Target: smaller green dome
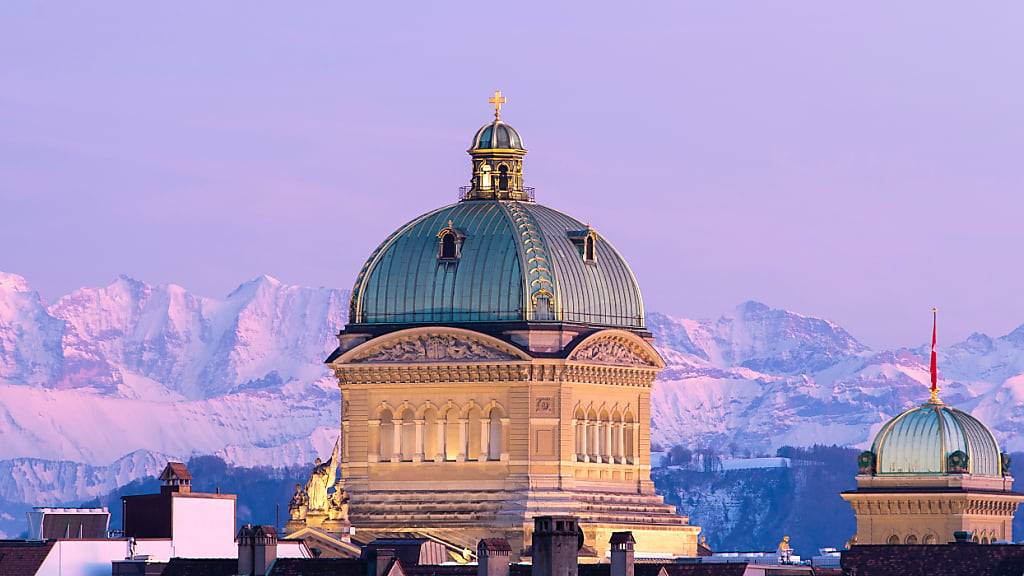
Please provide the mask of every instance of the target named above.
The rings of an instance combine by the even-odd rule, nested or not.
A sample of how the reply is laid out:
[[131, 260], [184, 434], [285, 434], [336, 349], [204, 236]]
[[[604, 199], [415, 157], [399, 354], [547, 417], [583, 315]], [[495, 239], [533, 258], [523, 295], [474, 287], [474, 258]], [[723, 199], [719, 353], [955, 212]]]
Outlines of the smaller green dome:
[[507, 149], [521, 151], [525, 150], [522, 139], [518, 132], [512, 127], [500, 119], [495, 120], [481, 127], [476, 133], [473, 139], [470, 151], [479, 150]]
[[931, 402], [905, 411], [887, 422], [876, 435], [872, 448], [875, 460], [874, 473], [880, 475], [920, 474], [927, 475], [968, 474], [997, 477], [1001, 475], [1002, 467], [1000, 450], [996, 440], [988, 428], [970, 414], [944, 404]]

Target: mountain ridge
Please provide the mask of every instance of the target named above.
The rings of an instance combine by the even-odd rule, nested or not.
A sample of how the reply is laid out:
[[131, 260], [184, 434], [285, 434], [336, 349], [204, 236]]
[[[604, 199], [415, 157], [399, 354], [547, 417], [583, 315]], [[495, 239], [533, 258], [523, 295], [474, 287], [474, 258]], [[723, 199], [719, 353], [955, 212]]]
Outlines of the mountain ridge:
[[[92, 474], [123, 480], [128, 476], [103, 469], [133, 454], [216, 455], [237, 466], [301, 466], [330, 448], [336, 434], [339, 399], [336, 382], [323, 364], [346, 317], [347, 293], [334, 289], [293, 286], [265, 274], [243, 283], [221, 299], [197, 295], [176, 284], [154, 285], [122, 275], [106, 286], [79, 288], [48, 305], [22, 276], [0, 272], [0, 413], [0, 460], [26, 466], [27, 459], [82, 465]], [[651, 312], [646, 320], [667, 365], [652, 391], [652, 437], [657, 444], [705, 447], [736, 455], [771, 453], [780, 446], [823, 443], [863, 447], [887, 418], [927, 398], [927, 346], [872, 350], [834, 322], [746, 300], [715, 319], [694, 319]], [[974, 413], [991, 427], [1007, 451], [1024, 449], [1024, 325], [997, 338], [979, 333], [940, 349], [940, 382], [944, 399]], [[19, 485], [0, 495], [91, 495], [69, 480], [47, 485], [44, 475], [23, 473]]]

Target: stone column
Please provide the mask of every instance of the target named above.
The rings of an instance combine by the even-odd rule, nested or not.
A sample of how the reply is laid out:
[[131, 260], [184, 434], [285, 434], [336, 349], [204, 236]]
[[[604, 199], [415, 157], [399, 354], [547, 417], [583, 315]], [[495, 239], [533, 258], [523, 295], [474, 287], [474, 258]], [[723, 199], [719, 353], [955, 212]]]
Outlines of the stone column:
[[413, 456], [413, 462], [422, 462], [424, 459], [424, 428], [425, 420], [421, 419], [414, 420], [416, 426], [415, 433], [415, 450]]
[[590, 422], [589, 425], [590, 434], [589, 435], [591, 460], [592, 462], [601, 463], [602, 461], [600, 454], [600, 445], [599, 441], [600, 437], [600, 421]]
[[393, 441], [392, 446], [392, 451], [390, 459], [391, 462], [400, 462], [402, 457], [402, 432], [405, 424], [399, 420], [392, 420]]
[[510, 458], [509, 447], [510, 443], [509, 432], [511, 419], [507, 417], [500, 418], [501, 428], [501, 444], [500, 461], [505, 462], [509, 462]]
[[436, 453], [434, 456], [434, 462], [442, 462], [445, 460], [446, 448], [446, 440], [445, 436], [446, 432], [447, 422], [443, 420], [435, 419], [437, 440], [436, 441]]
[[468, 420], [463, 418], [458, 419], [459, 435], [459, 451], [457, 455], [457, 461], [462, 462], [466, 461], [468, 450], [467, 442]]
[[625, 426], [621, 421], [615, 424], [616, 432], [616, 450], [617, 462], [621, 464], [626, 464], [624, 437]]
[[639, 422], [632, 423], [633, 434], [632, 443], [632, 456], [630, 464], [638, 464], [640, 461], [639, 452], [640, 454], [640, 426]]
[[608, 421], [603, 422], [604, 442], [604, 462], [608, 463], [612, 463], [615, 461], [613, 457], [614, 452], [612, 442], [612, 423]]
[[578, 422], [574, 417], [571, 421], [571, 428], [573, 432], [573, 449], [571, 459], [573, 462], [577, 461], [578, 457], [579, 440], [578, 429]]
[[481, 430], [480, 431], [480, 453], [478, 457], [478, 461], [486, 461], [490, 459], [490, 440], [489, 436], [490, 428], [490, 418], [482, 418], [480, 421]]
[[367, 452], [367, 458], [368, 462], [378, 462], [380, 459], [380, 449], [381, 445], [380, 428], [381, 423], [379, 419], [368, 420], [369, 430], [369, 449]]
[[588, 445], [589, 443], [589, 421], [585, 419], [581, 424], [582, 434], [582, 462], [590, 462]]

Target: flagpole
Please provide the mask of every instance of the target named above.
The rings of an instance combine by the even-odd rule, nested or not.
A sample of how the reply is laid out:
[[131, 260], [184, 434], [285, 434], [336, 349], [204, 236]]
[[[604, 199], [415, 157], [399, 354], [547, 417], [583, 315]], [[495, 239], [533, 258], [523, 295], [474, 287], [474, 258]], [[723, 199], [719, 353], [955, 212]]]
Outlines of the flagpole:
[[933, 329], [930, 359], [930, 378], [931, 382], [930, 397], [930, 402], [934, 404], [940, 403], [938, 392], [937, 355], [937, 308], [932, 307], [933, 317]]

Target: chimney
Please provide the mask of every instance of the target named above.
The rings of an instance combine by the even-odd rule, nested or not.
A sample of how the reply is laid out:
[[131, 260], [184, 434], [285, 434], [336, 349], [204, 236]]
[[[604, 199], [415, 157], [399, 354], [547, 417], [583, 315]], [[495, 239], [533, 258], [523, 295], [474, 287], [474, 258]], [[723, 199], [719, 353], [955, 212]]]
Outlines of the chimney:
[[191, 483], [192, 477], [185, 464], [178, 462], [169, 461], [158, 478], [161, 480], [161, 493], [177, 492], [182, 493], [187, 493], [191, 492]]
[[508, 541], [502, 538], [481, 539], [477, 547], [478, 565], [477, 576], [509, 576], [510, 570], [510, 561], [511, 547]]
[[277, 539], [276, 530], [271, 526], [254, 526], [246, 523], [240, 530], [237, 537], [238, 543], [238, 575], [243, 576], [267, 576], [276, 559], [277, 547]]
[[580, 545], [580, 534], [576, 518], [569, 516], [537, 516], [535, 520], [532, 542], [532, 576], [578, 576], [578, 552]]
[[384, 576], [392, 563], [396, 556], [396, 552], [394, 548], [384, 547], [377, 547], [369, 559], [368, 566], [368, 576]]
[[611, 552], [611, 563], [610, 576], [634, 576], [634, 550], [635, 540], [631, 532], [627, 531], [623, 532], [614, 532], [610, 538]]

